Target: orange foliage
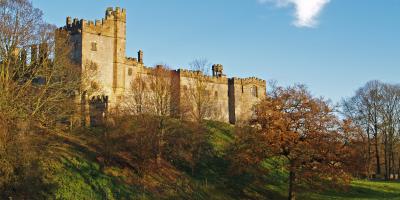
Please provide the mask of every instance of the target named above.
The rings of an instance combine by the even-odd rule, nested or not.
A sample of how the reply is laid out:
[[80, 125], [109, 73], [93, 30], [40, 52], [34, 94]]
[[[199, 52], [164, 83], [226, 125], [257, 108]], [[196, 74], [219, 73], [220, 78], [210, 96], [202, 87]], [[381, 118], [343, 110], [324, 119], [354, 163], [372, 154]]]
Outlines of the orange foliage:
[[240, 169], [248, 169], [248, 166], [259, 164], [264, 159], [270, 157], [283, 157], [287, 159], [287, 168], [290, 172], [289, 179], [289, 199], [295, 199], [295, 192], [300, 185], [305, 185], [312, 186], [313, 189], [321, 189], [347, 185], [351, 178], [350, 173], [352, 169], [348, 166], [354, 164], [353, 162], [360, 153], [352, 147], [359, 141], [355, 136], [350, 134], [355, 132], [348, 122], [341, 123], [334, 113], [333, 109], [327, 102], [320, 98], [315, 98], [311, 96], [304, 86], [295, 86], [286, 88], [277, 88], [267, 97], [256, 106], [255, 111], [255, 118], [252, 123], [254, 132], [246, 136], [238, 135], [237, 145], [235, 145], [236, 153], [233, 163], [241, 163], [235, 168]]

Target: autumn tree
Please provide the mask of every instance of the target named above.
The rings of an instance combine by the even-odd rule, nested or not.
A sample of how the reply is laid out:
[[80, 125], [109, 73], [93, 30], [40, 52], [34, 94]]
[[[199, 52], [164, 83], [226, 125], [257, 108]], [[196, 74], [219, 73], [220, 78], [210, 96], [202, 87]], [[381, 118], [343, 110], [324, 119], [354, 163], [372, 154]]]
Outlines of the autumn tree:
[[[349, 154], [340, 127], [341, 125], [328, 103], [322, 99], [312, 97], [304, 86], [293, 86], [295, 87], [282, 88], [278, 87], [256, 106], [255, 110], [256, 116], [252, 123], [255, 129], [244, 141], [254, 143], [254, 145], [239, 143], [239, 147], [237, 153], [243, 160], [244, 164], [257, 165], [266, 158], [286, 158], [286, 166], [289, 172], [289, 185], [288, 198], [292, 200], [296, 198], [296, 193], [301, 185], [305, 185], [317, 186], [322, 189], [330, 184], [336, 185], [340, 185], [349, 181], [349, 177], [345, 162], [346, 158]], [[243, 138], [238, 138], [239, 142]]]
[[344, 144], [343, 148], [347, 148], [346, 149], [347, 154], [343, 156], [344, 160], [342, 161], [344, 162], [348, 172], [352, 174], [353, 177], [362, 178], [368, 177], [371, 163], [370, 162], [370, 158], [368, 152], [369, 150], [368, 139], [365, 134], [362, 127], [356, 123], [355, 123], [350, 119], [346, 119], [341, 122], [340, 131], [342, 135], [344, 140]]

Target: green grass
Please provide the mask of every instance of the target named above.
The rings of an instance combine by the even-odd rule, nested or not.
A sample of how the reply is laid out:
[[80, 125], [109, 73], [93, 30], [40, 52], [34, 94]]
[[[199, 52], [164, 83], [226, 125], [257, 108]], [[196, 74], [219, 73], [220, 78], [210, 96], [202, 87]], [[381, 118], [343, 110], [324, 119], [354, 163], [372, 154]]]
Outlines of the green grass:
[[[50, 192], [49, 199], [155, 199], [202, 199], [206, 200], [245, 199], [270, 199], [275, 200], [286, 199], [287, 191], [287, 172], [283, 165], [284, 160], [274, 159], [267, 160], [261, 165], [269, 171], [264, 177], [253, 177], [248, 175], [240, 176], [231, 176], [228, 170], [229, 164], [225, 158], [229, 145], [234, 141], [234, 127], [228, 124], [209, 121], [206, 125], [211, 134], [210, 143], [214, 151], [213, 156], [203, 160], [193, 176], [187, 172], [171, 166], [163, 171], [148, 177], [144, 180], [155, 187], [144, 189], [138, 182], [132, 181], [133, 171], [128, 176], [125, 168], [115, 166], [104, 169], [98, 162], [96, 151], [80, 141], [77, 135], [62, 139], [58, 138], [58, 145], [52, 148], [55, 153], [45, 162], [49, 175], [49, 180], [55, 185], [54, 190]], [[324, 192], [312, 191], [298, 191], [298, 199], [303, 200], [359, 200], [400, 199], [400, 182], [376, 182], [359, 180], [353, 182], [347, 191], [339, 191], [329, 190]], [[176, 174], [176, 181], [171, 181], [170, 174]]]
[[59, 144], [52, 148], [52, 154], [48, 159], [44, 161], [44, 165], [48, 173], [48, 180], [55, 186], [48, 196], [48, 199], [63, 199], [67, 200], [84, 199], [107, 199], [111, 200], [116, 199], [139, 199], [140, 196], [143, 196], [136, 186], [131, 186], [127, 184], [119, 177], [111, 174], [110, 171], [114, 171], [114, 174], [118, 174], [120, 169], [110, 169], [106, 170], [102, 169], [96, 159], [95, 152], [90, 151], [87, 147], [71, 138], [63, 138], [61, 137], [56, 139]]
[[210, 131], [211, 135], [210, 142], [212, 145], [215, 151], [221, 156], [223, 155], [231, 143], [233, 142], [234, 138], [233, 139], [234, 126], [225, 123], [212, 121], [208, 121], [207, 124], [207, 129]]
[[[352, 182], [347, 191], [341, 191], [329, 190], [324, 192], [316, 191], [298, 192], [298, 199], [302, 200], [380, 200], [380, 199], [384, 200], [388, 199], [392, 200], [400, 199], [400, 182], [386, 182], [372, 181], [358, 180]], [[266, 160], [262, 165], [270, 172], [264, 177], [262, 184], [258, 182], [248, 184], [246, 187], [242, 188], [249, 197], [250, 195], [254, 199], [286, 199], [287, 191], [287, 183], [288, 173], [286, 169], [282, 167], [284, 161], [277, 159]], [[233, 135], [234, 127], [223, 123], [215, 122], [209, 122], [208, 125], [209, 129], [213, 134], [211, 142], [217, 151], [219, 156], [223, 156], [226, 149], [233, 140]], [[211, 176], [217, 179], [215, 183], [218, 184], [218, 181], [231, 181], [231, 185], [240, 185], [241, 179], [226, 180], [224, 174], [218, 173]], [[241, 199], [242, 197], [234, 195], [236, 194], [228, 188], [219, 188], [226, 192], [223, 192], [225, 196], [220, 196], [220, 199]], [[210, 165], [218, 168], [218, 162], [215, 162]], [[205, 173], [203, 179], [211, 175]], [[220, 164], [219, 167], [227, 167]], [[212, 170], [209, 164], [209, 169]], [[219, 162], [223, 162], [220, 159]]]
[[330, 191], [320, 194], [315, 194], [309, 195], [314, 199], [340, 200], [380, 200], [378, 199], [387, 200], [400, 200], [400, 182], [393, 182], [371, 181], [367, 181], [359, 180], [357, 181], [353, 181], [348, 191], [344, 192]]
[[[316, 191], [300, 191], [297, 195], [299, 200], [400, 200], [400, 182], [389, 182], [373, 181], [361, 180], [357, 180], [352, 182], [348, 189], [343, 191], [329, 190], [324, 192]], [[280, 198], [276, 198], [277, 200], [281, 199], [283, 200], [287, 192], [287, 186], [285, 185], [269, 184], [265, 186], [269, 191], [274, 191], [282, 196]]]

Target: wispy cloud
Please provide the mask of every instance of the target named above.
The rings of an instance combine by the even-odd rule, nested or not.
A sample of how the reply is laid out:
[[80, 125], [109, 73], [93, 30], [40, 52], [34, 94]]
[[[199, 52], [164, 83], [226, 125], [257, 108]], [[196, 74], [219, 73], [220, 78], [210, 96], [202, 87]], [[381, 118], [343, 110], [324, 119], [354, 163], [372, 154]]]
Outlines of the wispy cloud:
[[283, 7], [294, 6], [295, 10], [295, 15], [296, 19], [293, 24], [298, 27], [314, 27], [318, 25], [318, 21], [317, 19], [319, 15], [324, 8], [330, 1], [331, 0], [256, 0], [261, 4], [269, 3], [273, 3], [275, 4], [279, 7]]

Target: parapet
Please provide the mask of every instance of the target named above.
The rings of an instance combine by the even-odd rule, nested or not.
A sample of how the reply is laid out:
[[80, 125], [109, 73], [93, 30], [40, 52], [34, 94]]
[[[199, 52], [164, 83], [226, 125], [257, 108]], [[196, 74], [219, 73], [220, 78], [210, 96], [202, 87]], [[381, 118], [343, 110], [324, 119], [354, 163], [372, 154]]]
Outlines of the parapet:
[[191, 77], [204, 76], [204, 75], [202, 71], [197, 71], [185, 69], [180, 68], [175, 71], [179, 72], [182, 76]]
[[250, 84], [262, 86], [266, 86], [266, 81], [262, 79], [256, 77], [240, 78], [234, 77], [229, 79], [232, 81], [233, 81], [234, 84], [248, 85]]
[[125, 23], [126, 23], [126, 9], [122, 9], [118, 7], [114, 9], [111, 7], [106, 10], [105, 14], [105, 18], [101, 19], [102, 20], [97, 19], [93, 21], [89, 20], [89, 21], [82, 19], [74, 18], [73, 21], [71, 17], [67, 17], [66, 20], [66, 25], [63, 27], [58, 29], [60, 30], [64, 30], [70, 32], [71, 34], [80, 33], [82, 32], [82, 30], [89, 32], [100, 33], [104, 31], [111, 30], [113, 27], [115, 21], [121, 21]]
[[180, 77], [193, 78], [201, 78], [205, 81], [211, 83], [221, 83], [226, 84], [228, 83], [228, 79], [224, 76], [222, 77], [218, 77], [206, 75], [201, 71], [196, 71], [184, 69], [179, 69], [174, 71], [180, 75]]
[[125, 64], [130, 66], [134, 66], [137, 65], [138, 61], [138, 59], [137, 58], [127, 57], [125, 59]]
[[117, 7], [115, 9], [112, 7], [108, 7], [105, 14], [105, 19], [108, 20], [120, 20], [126, 22], [126, 9]]
[[62, 30], [72, 33], [71, 34], [81, 33], [82, 29], [82, 26], [84, 22], [84, 20], [78, 20], [78, 18], [74, 18], [72, 21], [72, 18], [68, 16], [66, 19], [66, 25], [63, 27], [59, 28], [59, 31], [63, 31]]

